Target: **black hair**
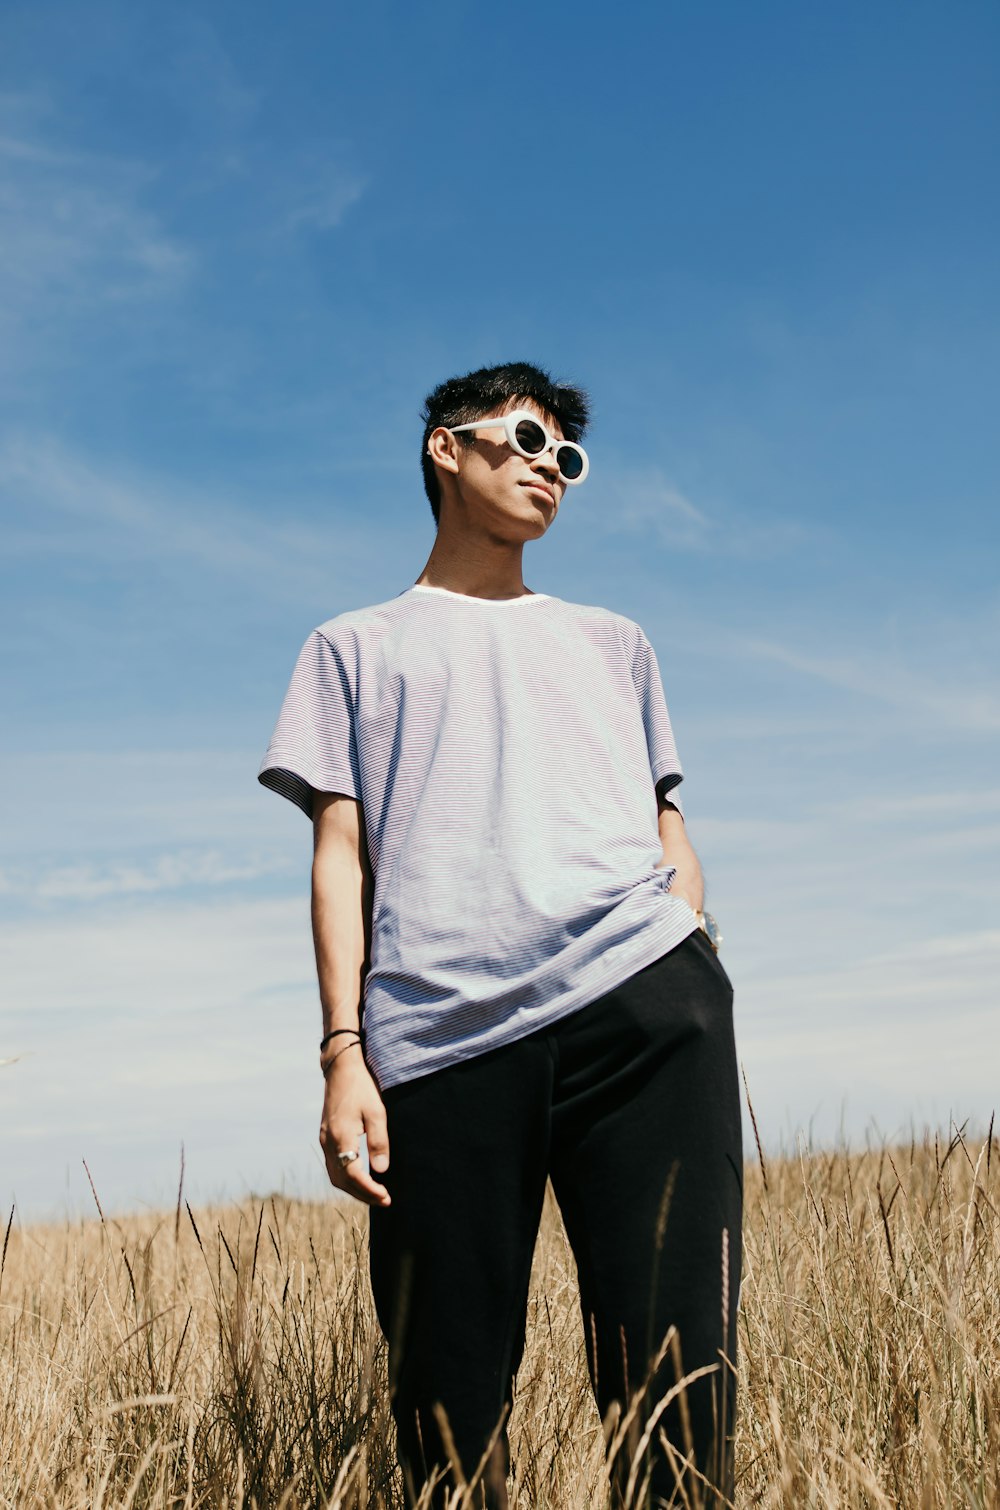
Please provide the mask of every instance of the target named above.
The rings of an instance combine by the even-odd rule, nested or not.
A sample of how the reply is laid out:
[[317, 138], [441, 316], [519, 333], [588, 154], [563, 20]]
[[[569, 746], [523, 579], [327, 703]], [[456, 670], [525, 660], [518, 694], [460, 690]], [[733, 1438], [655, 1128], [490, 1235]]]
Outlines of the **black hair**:
[[[576, 442], [581, 440], [589, 418], [589, 398], [582, 388], [554, 382], [546, 371], [529, 363], [508, 363], [478, 369], [463, 376], [451, 378], [437, 386], [426, 398], [421, 414], [424, 423], [421, 462], [425, 490], [437, 523], [440, 515], [440, 491], [435, 466], [427, 451], [427, 442], [432, 431], [441, 426], [448, 428], [472, 422], [481, 417], [529, 399], [558, 423], [565, 439]], [[474, 436], [467, 432], [457, 437], [464, 444], [473, 444]]]

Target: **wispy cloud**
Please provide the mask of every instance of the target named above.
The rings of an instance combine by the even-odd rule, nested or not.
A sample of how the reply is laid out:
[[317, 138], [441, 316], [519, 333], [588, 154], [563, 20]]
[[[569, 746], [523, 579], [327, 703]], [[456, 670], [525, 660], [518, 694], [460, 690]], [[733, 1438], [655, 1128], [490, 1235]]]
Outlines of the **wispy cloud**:
[[157, 856], [143, 863], [120, 861], [102, 865], [89, 863], [60, 866], [34, 874], [23, 871], [0, 871], [0, 891], [11, 897], [25, 900], [87, 902], [152, 893], [221, 887], [287, 873], [290, 867], [287, 858], [276, 855], [240, 859], [228, 858], [218, 851], [183, 851]]
[[184, 1011], [197, 1013], [212, 998], [230, 1004], [267, 996], [294, 980], [297, 987], [315, 988], [306, 893], [293, 898], [152, 898], [132, 904], [109, 897], [97, 910], [67, 915], [46, 914], [0, 926], [7, 1003], [18, 1007], [20, 1035], [33, 1044], [45, 1037], [44, 1014], [64, 1009], [85, 1011], [101, 1004], [108, 1006], [109, 1024], [133, 1013], [137, 987], [143, 984], [148, 1021], [163, 1014], [162, 1024], [167, 1031], [171, 1020]]
[[184, 163], [197, 188], [241, 187], [247, 192], [229, 235], [251, 237], [258, 256], [264, 248], [308, 230], [327, 231], [337, 228], [368, 186], [368, 178], [354, 166], [346, 143], [328, 138], [281, 142], [279, 167], [273, 159], [272, 132], [260, 129], [260, 114], [266, 98], [244, 77], [216, 27], [202, 14], [178, 12], [159, 18], [171, 40], [171, 66], [158, 80], [158, 86], [190, 121], [193, 113], [199, 123], [198, 148]]
[[284, 844], [311, 851], [311, 826], [298, 810], [257, 784], [256, 771], [271, 725], [260, 730], [260, 743], [229, 751], [208, 749], [64, 749], [0, 754], [0, 797], [4, 803], [0, 820], [7, 862], [46, 857], [47, 865], [77, 864], [100, 857], [133, 855], [138, 844], [149, 854], [214, 851], [246, 860], [248, 840], [267, 854]]
[[885, 821], [910, 822], [915, 819], [923, 821], [965, 819], [979, 820], [986, 816], [1000, 812], [1000, 789], [979, 790], [958, 789], [954, 790], [927, 790], [904, 796], [889, 794], [881, 796], [861, 796], [838, 805], [841, 811], [853, 813], [855, 817]]
[[881, 703], [919, 713], [936, 724], [947, 728], [984, 731], [1000, 730], [1000, 698], [993, 679], [975, 686], [934, 683], [924, 668], [918, 671], [870, 650], [862, 654], [828, 656], [811, 653], [776, 642], [748, 637], [733, 644], [745, 656], [776, 663], [831, 686], [862, 695]]
[[984, 1129], [998, 1106], [995, 1066], [1000, 1058], [1000, 1023], [997, 1019], [994, 984], [1000, 961], [1000, 931], [991, 929], [934, 936], [913, 946], [887, 952], [857, 953], [841, 964], [817, 970], [805, 959], [797, 971], [782, 970], [778, 959], [765, 974], [737, 976], [737, 1045], [766, 1145], [772, 1148], [784, 1143], [783, 1121], [788, 1131], [808, 1126], [821, 1145], [843, 1133], [855, 1142], [872, 1122], [888, 1136], [906, 1136], [910, 1125], [945, 1127], [950, 1116]]
[[[154, 560], [162, 567], [172, 561], [195, 561], [218, 575], [258, 581], [269, 599], [291, 593], [296, 597], [331, 584], [334, 542], [330, 526], [322, 530], [296, 523], [286, 506], [278, 523], [270, 523], [236, 499], [214, 494], [127, 465], [107, 466], [81, 455], [51, 435], [11, 434], [0, 441], [0, 503], [6, 503], [12, 523], [5, 542], [8, 555], [94, 557], [105, 563]], [[349, 522], [337, 525], [335, 556], [339, 568], [363, 557], [373, 541], [362, 525]]]
[[716, 528], [710, 518], [656, 470], [634, 475], [621, 490], [619, 501], [621, 508], [620, 519], [626, 528], [636, 531], [652, 528], [664, 542], [703, 547]]
[[309, 229], [328, 231], [340, 225], [349, 209], [360, 199], [366, 187], [366, 180], [360, 175], [323, 159], [311, 162], [300, 162], [289, 181], [288, 201], [281, 224], [290, 234]]
[[191, 20], [178, 23], [175, 41], [182, 67], [152, 85], [168, 95], [180, 76], [189, 80], [183, 100], [169, 101], [189, 121], [192, 110], [202, 116], [196, 147], [182, 141], [155, 159], [139, 150], [113, 153], [82, 146], [58, 102], [42, 93], [0, 93], [0, 370], [19, 400], [28, 373], [59, 381], [91, 349], [103, 372], [112, 364], [173, 364], [199, 392], [235, 388], [249, 365], [246, 329], [219, 320], [205, 293], [223, 272], [230, 286], [249, 278], [248, 297], [260, 298], [261, 278], [273, 278], [280, 291], [294, 287], [298, 270], [296, 243], [305, 233], [335, 230], [368, 186], [345, 145], [324, 142], [289, 145], [277, 165], [267, 136], [253, 134], [257, 99], [240, 78], [210, 26]]
[[609, 458], [606, 462], [607, 477], [581, 504], [579, 511], [592, 531], [604, 534], [627, 533], [645, 538], [652, 545], [696, 553], [711, 552], [735, 557], [766, 558], [781, 555], [815, 538], [816, 530], [799, 521], [778, 517], [748, 517], [744, 511], [697, 503], [658, 466], [642, 468], [616, 466]]
[[579, 511], [591, 527], [605, 533], [629, 532], [649, 535], [659, 543], [685, 549], [698, 550], [707, 548], [717, 529], [713, 521], [657, 468], [625, 469], [612, 467], [601, 487], [601, 496], [582, 500]]
[[38, 123], [45, 110], [37, 97], [0, 96], [0, 240], [5, 251], [0, 266], [0, 312], [9, 339], [13, 330], [42, 320], [51, 330], [57, 320], [94, 312], [95, 307], [153, 301], [174, 294], [190, 275], [195, 262], [193, 249], [167, 230], [142, 199], [157, 174], [149, 165], [123, 157], [85, 151], [46, 138]]
[[67, 1197], [67, 1170], [77, 1170], [86, 1156], [104, 1198], [127, 1205], [167, 1196], [182, 1140], [187, 1150], [190, 1187], [235, 1192], [250, 1184], [273, 1188], [289, 1170], [298, 1189], [313, 1171], [319, 1111], [316, 1047], [320, 1029], [306, 901], [223, 901], [214, 895], [194, 901], [172, 897], [105, 901], [81, 917], [45, 916], [0, 927], [4, 1015], [0, 1053], [23, 1061], [5, 1070], [0, 1109], [0, 1145], [6, 1153], [0, 1173], [0, 1195], [25, 1211], [54, 1209]]

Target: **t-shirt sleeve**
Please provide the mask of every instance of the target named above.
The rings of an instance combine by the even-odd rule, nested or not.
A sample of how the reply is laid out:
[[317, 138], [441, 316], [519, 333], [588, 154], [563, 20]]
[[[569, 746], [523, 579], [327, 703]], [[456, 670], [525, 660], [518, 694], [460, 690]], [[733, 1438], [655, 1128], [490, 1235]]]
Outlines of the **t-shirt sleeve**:
[[257, 777], [262, 784], [293, 801], [311, 818], [315, 792], [339, 793], [361, 800], [361, 786], [357, 752], [353, 701], [349, 681], [341, 658], [324, 633], [317, 629], [309, 636], [299, 656], [278, 719]]
[[683, 815], [683, 808], [677, 789], [684, 775], [679, 761], [655, 652], [643, 632], [639, 630], [632, 666], [633, 679], [642, 712], [653, 782], [658, 796], [669, 794], [669, 800]]

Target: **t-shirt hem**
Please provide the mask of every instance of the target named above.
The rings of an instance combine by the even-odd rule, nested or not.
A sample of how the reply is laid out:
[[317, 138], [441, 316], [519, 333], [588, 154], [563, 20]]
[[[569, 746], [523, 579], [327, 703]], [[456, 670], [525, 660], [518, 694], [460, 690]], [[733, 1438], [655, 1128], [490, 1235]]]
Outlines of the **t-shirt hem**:
[[443, 1046], [438, 1052], [430, 1053], [422, 1046], [418, 1056], [399, 1059], [390, 1054], [388, 1064], [376, 1053], [372, 1056], [370, 1039], [368, 1045], [368, 1065], [381, 1091], [387, 1090], [430, 1073], [462, 1063], [531, 1035], [593, 1002], [673, 949], [698, 928], [697, 916], [689, 909], [690, 917], [659, 923], [642, 937], [643, 947], [625, 958], [619, 949], [608, 950], [614, 959], [601, 973], [589, 973], [585, 984], [563, 993], [547, 1004], [546, 1010], [527, 1020], [519, 1016], [507, 1030], [494, 1030], [487, 1043], [473, 1045]]

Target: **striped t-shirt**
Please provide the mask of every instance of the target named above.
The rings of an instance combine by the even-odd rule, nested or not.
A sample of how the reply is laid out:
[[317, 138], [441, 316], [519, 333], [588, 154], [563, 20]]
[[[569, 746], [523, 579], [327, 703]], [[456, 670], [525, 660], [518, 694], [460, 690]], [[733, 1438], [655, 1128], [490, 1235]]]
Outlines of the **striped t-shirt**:
[[656, 788], [671, 791], [682, 778], [654, 652], [639, 626], [616, 613], [539, 593], [493, 601], [415, 585], [389, 602], [342, 614], [312, 632], [300, 655], [258, 778], [311, 814], [314, 792], [337, 792], [361, 801], [374, 880], [370, 966], [364, 984], [363, 1019], [368, 1064], [382, 1089], [477, 1055], [531, 1033], [595, 999], [675, 946], [697, 926], [686, 901], [668, 894], [673, 868], [660, 867]]

